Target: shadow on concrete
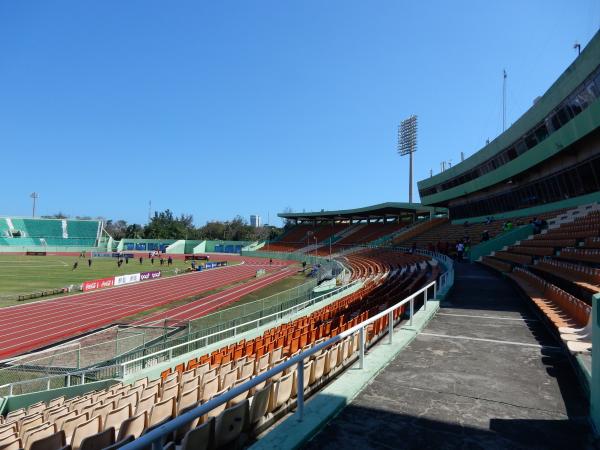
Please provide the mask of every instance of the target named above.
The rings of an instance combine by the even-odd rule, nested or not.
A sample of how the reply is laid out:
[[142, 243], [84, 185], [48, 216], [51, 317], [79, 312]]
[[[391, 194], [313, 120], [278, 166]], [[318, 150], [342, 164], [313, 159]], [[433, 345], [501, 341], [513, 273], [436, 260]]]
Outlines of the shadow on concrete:
[[348, 406], [316, 436], [302, 447], [307, 450], [352, 448], [357, 449], [514, 449], [596, 449], [599, 442], [595, 442], [586, 424], [576, 424], [569, 420], [510, 419], [494, 418], [489, 419], [489, 429], [467, 426], [454, 422], [401, 414], [381, 409], [356, 406], [352, 404]]

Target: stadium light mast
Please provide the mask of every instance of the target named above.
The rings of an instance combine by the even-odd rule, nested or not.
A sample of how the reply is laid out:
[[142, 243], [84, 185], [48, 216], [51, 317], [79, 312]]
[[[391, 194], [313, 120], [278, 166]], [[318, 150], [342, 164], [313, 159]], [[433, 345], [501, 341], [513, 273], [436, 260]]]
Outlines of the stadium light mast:
[[413, 114], [408, 118], [401, 122], [398, 128], [398, 135], [397, 152], [402, 156], [409, 155], [409, 203], [412, 203], [413, 179], [413, 154], [417, 148], [417, 116]]
[[503, 93], [502, 108], [503, 106], [502, 115], [502, 131], [504, 132], [506, 128], [506, 92], [507, 74], [505, 69], [503, 69]]
[[38, 193], [34, 192], [31, 194], [30, 195], [30, 199], [31, 197], [33, 202], [32, 211], [32, 217], [35, 218], [36, 201], [39, 197]]

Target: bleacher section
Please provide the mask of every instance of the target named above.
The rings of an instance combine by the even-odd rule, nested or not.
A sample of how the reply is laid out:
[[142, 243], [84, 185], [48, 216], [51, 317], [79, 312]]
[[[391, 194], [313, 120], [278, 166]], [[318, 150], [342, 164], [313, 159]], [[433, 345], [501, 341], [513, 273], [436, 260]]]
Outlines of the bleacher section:
[[[479, 244], [482, 240], [484, 231], [488, 232], [490, 239], [494, 238], [502, 233], [505, 220], [492, 220], [488, 223], [487, 221], [476, 223], [472, 223], [467, 220], [462, 223], [452, 223], [444, 219], [434, 219], [430, 225], [430, 228], [423, 232], [417, 232], [399, 236], [397, 240], [394, 241], [394, 245], [405, 246], [410, 246], [414, 244], [419, 248], [426, 248], [430, 249], [435, 248], [448, 254], [454, 254], [454, 245], [459, 241], [469, 238], [472, 246]], [[527, 216], [512, 218], [513, 228], [530, 222], [536, 217], [542, 220], [547, 220], [563, 210], [550, 213], [541, 214], [538, 216]], [[427, 222], [422, 225], [427, 227]]]
[[398, 232], [408, 224], [404, 222], [390, 222], [388, 223], [357, 223], [353, 224], [347, 223], [324, 224], [315, 226], [300, 224], [295, 226], [279, 240], [264, 247], [265, 250], [282, 252], [305, 251], [314, 252], [316, 247], [316, 253], [321, 256], [329, 255], [330, 250], [329, 239], [332, 238], [331, 249], [332, 254], [348, 249], [354, 246], [367, 244]]
[[[61, 397], [10, 412], [0, 422], [0, 448], [35, 450], [61, 448], [69, 444], [73, 450], [103, 448], [135, 439], [167, 421], [263, 373], [304, 350], [358, 324], [413, 292], [438, 275], [438, 267], [429, 265], [424, 257], [383, 250], [370, 250], [347, 256], [346, 261], [352, 272], [352, 278], [364, 281], [361, 289], [310, 314], [267, 330], [260, 336], [223, 347], [208, 354], [200, 355], [162, 372], [157, 380], [140, 379], [129, 385], [117, 384], [105, 389], [68, 399]], [[212, 410], [205, 416], [178, 430], [170, 440], [186, 449], [236, 447], [273, 423], [295, 406], [297, 395], [297, 374], [294, 366]], [[308, 397], [355, 361], [358, 353], [358, 334], [354, 333], [339, 343], [319, 351], [304, 362], [304, 396]], [[387, 329], [387, 314], [367, 328], [366, 342], [375, 342]], [[404, 311], [398, 308], [393, 319], [399, 319]]]
[[7, 221], [6, 218], [4, 218], [0, 217], [0, 238], [6, 237], [10, 237], [10, 229]]
[[62, 220], [27, 219], [23, 218], [13, 218], [12, 220], [15, 231], [20, 231], [22, 236], [37, 238], [42, 238], [53, 237], [62, 238], [63, 234], [62, 229]]
[[0, 246], [43, 247], [49, 246], [66, 247], [96, 247], [101, 227], [101, 222], [97, 220], [41, 219], [19, 218], [10, 218], [13, 225], [12, 231], [9, 227], [7, 218], [0, 218]]
[[[406, 223], [398, 223], [372, 223], [355, 225], [353, 226], [361, 227], [356, 231], [349, 234], [336, 242], [332, 246], [332, 254], [334, 254], [357, 245], [364, 245], [397, 232], [406, 226]], [[322, 255], [329, 255], [329, 246], [326, 245], [318, 249], [317, 254]]]
[[595, 244], [600, 236], [600, 211], [591, 209], [585, 216], [562, 219], [557, 216], [555, 225], [548, 229], [504, 250], [482, 258], [482, 264], [505, 273], [517, 284], [554, 326], [571, 352], [589, 352], [591, 348], [591, 339], [589, 328], [592, 295], [600, 292], [600, 270], [596, 267], [600, 262], [600, 256], [597, 249], [587, 247]]
[[337, 224], [307, 225], [300, 224], [295, 226], [279, 240], [273, 243], [269, 243], [269, 251], [289, 252], [296, 251], [305, 247], [314, 246], [316, 241], [317, 244], [322, 243], [332, 237], [341, 232], [349, 227], [349, 223], [335, 223]]

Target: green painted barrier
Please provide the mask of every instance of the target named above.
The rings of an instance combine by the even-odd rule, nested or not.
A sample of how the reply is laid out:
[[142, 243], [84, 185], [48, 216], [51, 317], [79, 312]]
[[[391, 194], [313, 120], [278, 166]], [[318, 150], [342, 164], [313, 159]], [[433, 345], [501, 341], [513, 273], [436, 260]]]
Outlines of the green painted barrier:
[[[592, 374], [590, 396], [590, 410], [591, 420], [596, 434], [600, 436], [600, 358], [597, 353], [592, 359]], [[600, 294], [594, 294], [592, 301], [592, 349], [596, 349], [596, 353], [600, 347]]]
[[470, 261], [477, 261], [480, 257], [489, 255], [493, 252], [502, 249], [503, 247], [513, 245], [516, 241], [523, 240], [533, 233], [533, 225], [529, 224], [501, 234], [496, 237], [481, 243], [471, 248], [470, 257]]

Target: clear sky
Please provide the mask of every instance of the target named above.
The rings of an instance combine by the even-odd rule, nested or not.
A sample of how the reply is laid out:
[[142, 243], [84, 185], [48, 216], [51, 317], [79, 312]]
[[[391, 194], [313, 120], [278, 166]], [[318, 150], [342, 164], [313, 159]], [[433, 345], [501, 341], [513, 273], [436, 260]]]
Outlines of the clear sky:
[[360, 207], [384, 201], [407, 201], [407, 160], [395, 154], [397, 122], [415, 112], [419, 117], [419, 144], [415, 159], [415, 181], [439, 171], [441, 160], [459, 161], [461, 150], [470, 155], [501, 131], [502, 69], [508, 72], [508, 122], [513, 122], [541, 95], [575, 58], [574, 41], [585, 45], [600, 26], [599, 0], [556, 0], [485, 2], [409, 1], [148, 1], [0, 1], [0, 215], [25, 215], [31, 212], [30, 192], [39, 192], [39, 213], [101, 216], [145, 223], [150, 199], [154, 208], [193, 214], [196, 223], [256, 213], [276, 224], [275, 214], [290, 206], [296, 211]]

